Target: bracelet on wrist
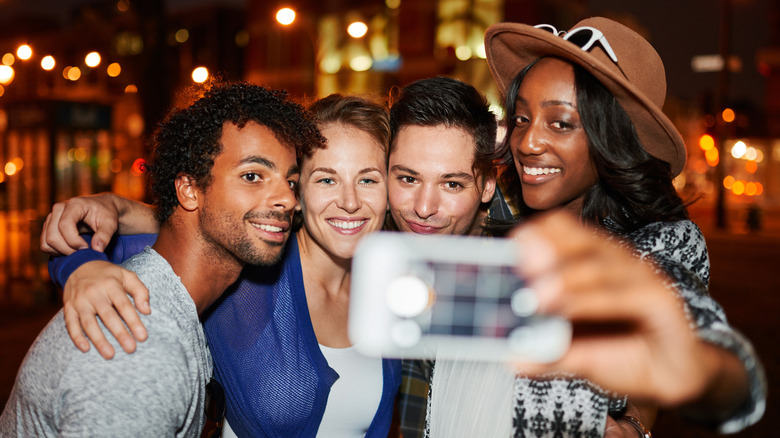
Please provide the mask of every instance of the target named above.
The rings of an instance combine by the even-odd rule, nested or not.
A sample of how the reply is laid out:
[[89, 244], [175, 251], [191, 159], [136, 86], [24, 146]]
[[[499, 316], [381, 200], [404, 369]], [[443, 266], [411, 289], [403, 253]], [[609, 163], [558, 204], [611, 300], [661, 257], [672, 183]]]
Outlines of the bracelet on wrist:
[[633, 427], [639, 434], [640, 438], [652, 438], [651, 430], [647, 428], [635, 417], [627, 415], [625, 415], [615, 420], [619, 422], [621, 421], [627, 423]]

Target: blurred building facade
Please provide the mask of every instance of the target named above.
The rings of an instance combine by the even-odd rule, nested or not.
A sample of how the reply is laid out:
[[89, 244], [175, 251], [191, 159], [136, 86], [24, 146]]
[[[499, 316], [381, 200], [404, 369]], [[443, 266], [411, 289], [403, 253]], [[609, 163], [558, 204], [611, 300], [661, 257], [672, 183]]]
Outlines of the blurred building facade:
[[[294, 99], [312, 99], [336, 92], [361, 94], [384, 101], [393, 86], [402, 86], [421, 78], [446, 74], [473, 84], [486, 95], [499, 116], [501, 98], [484, 59], [483, 35], [486, 28], [496, 22], [552, 23], [566, 29], [590, 13], [588, 0], [300, 0], [284, 3], [264, 0], [191, 2], [192, 6], [172, 8], [157, 0], [86, 0], [60, 20], [38, 16], [22, 16], [0, 22], [4, 30], [0, 40], [0, 203], [0, 280], [23, 279], [38, 282], [46, 281], [45, 258], [37, 249], [41, 225], [53, 203], [74, 196], [110, 190], [135, 199], [143, 199], [146, 192], [140, 166], [148, 151], [144, 140], [170, 105], [183, 105], [198, 92], [193, 86], [193, 71], [199, 67], [222, 79], [242, 79], [274, 88], [286, 89]], [[743, 186], [740, 193], [728, 188], [729, 203], [740, 206], [758, 202], [769, 209], [780, 205], [780, 143], [775, 140], [780, 136], [780, 25], [780, 5], [774, 1], [774, 33], [770, 47], [762, 48], [760, 59], [767, 81], [767, 132], [731, 136], [728, 145], [715, 148], [728, 176]], [[710, 106], [669, 97], [665, 110], [680, 129], [689, 147], [689, 163], [678, 183], [682, 193], [705, 194], [703, 205], [709, 207], [720, 181], [715, 178], [716, 161], [699, 142], [708, 131], [708, 117], [719, 117]], [[742, 153], [737, 159], [729, 153], [739, 139], [762, 155], [763, 162]], [[295, 20], [283, 26], [275, 16], [283, 5], [294, 5]], [[349, 25], [358, 22], [365, 24], [365, 34], [349, 35]], [[85, 55], [96, 51], [102, 59], [90, 68]], [[16, 50], [26, 43], [33, 53], [25, 60]], [[9, 80], [2, 75], [10, 69], [14, 72]], [[745, 193], [751, 181], [753, 193]]]

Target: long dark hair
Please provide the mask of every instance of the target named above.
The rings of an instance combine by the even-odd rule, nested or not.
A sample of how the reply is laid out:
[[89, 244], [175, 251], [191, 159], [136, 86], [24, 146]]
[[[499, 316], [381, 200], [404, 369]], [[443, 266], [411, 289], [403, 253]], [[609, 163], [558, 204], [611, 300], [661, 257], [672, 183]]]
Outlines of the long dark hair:
[[[670, 165], [646, 152], [638, 138], [635, 128], [629, 117], [611, 93], [590, 73], [576, 64], [568, 63], [573, 65], [578, 109], [588, 140], [589, 154], [598, 175], [598, 180], [585, 194], [581, 214], [581, 220], [601, 227], [607, 217], [614, 222], [626, 233], [653, 222], [681, 220], [689, 218], [685, 206], [673, 185]], [[522, 69], [508, 87], [505, 100], [507, 134], [497, 151], [501, 184], [505, 190], [504, 195], [519, 208], [515, 222], [536, 212], [523, 202], [522, 191], [510, 146], [513, 129], [517, 94], [523, 79], [538, 60]]]

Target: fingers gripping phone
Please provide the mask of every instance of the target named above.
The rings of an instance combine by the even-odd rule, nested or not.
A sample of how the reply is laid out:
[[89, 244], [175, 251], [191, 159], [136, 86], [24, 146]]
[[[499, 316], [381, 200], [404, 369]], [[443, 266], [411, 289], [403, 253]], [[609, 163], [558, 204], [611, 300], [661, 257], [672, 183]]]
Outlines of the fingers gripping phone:
[[535, 314], [536, 300], [533, 292], [526, 288], [514, 271], [517, 260], [517, 243], [508, 239], [459, 236], [427, 236], [394, 232], [378, 232], [363, 238], [357, 247], [353, 258], [349, 318], [349, 337], [358, 350], [370, 356], [412, 358], [550, 362], [562, 357], [571, 342], [571, 324], [562, 318]]

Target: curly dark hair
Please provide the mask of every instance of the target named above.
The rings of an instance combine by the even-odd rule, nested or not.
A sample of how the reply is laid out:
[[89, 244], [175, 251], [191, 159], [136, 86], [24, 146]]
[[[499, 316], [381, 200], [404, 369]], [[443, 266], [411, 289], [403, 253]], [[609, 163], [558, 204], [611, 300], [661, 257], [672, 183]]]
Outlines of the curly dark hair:
[[325, 142], [310, 114], [299, 105], [287, 99], [286, 92], [268, 89], [248, 83], [215, 83], [203, 95], [188, 107], [172, 110], [158, 126], [152, 137], [154, 147], [150, 161], [146, 166], [151, 185], [151, 193], [156, 209], [156, 217], [162, 224], [170, 217], [178, 203], [174, 182], [178, 175], [185, 174], [193, 177], [199, 188], [206, 189], [211, 181], [211, 171], [215, 158], [222, 150], [221, 140], [223, 123], [230, 122], [241, 128], [251, 121], [269, 128], [281, 143], [295, 149], [298, 158], [316, 148], [324, 147]]
[[[670, 165], [646, 152], [628, 115], [609, 91], [589, 72], [576, 64], [568, 63], [573, 66], [578, 109], [588, 139], [589, 155], [598, 173], [598, 180], [585, 195], [581, 215], [583, 221], [599, 226], [608, 217], [627, 233], [653, 222], [688, 219], [685, 205], [674, 188]], [[533, 214], [533, 210], [523, 203], [522, 191], [511, 151], [511, 138], [513, 130], [516, 100], [521, 83], [530, 69], [535, 65], [536, 61], [522, 69], [508, 87], [505, 100], [507, 134], [497, 153], [501, 185], [505, 188], [505, 196], [513, 201], [520, 209], [520, 215], [515, 221]]]

